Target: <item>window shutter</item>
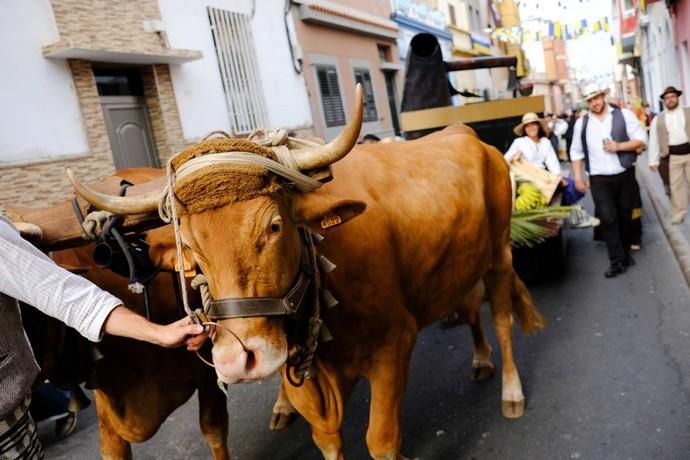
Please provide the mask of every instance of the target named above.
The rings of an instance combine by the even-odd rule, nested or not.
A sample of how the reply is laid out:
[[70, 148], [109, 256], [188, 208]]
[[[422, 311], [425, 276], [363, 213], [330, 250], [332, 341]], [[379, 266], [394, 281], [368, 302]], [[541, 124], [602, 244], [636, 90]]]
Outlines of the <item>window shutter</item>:
[[335, 66], [317, 66], [317, 76], [321, 97], [325, 122], [327, 127], [340, 126], [345, 125], [345, 114], [343, 108], [342, 100], [339, 87], [337, 72]]
[[259, 76], [258, 61], [255, 50], [249, 15], [208, 7], [208, 14], [226, 101], [231, 126], [234, 133], [248, 133], [254, 129], [266, 126], [266, 106]]
[[356, 69], [354, 69], [355, 82], [361, 84], [363, 89], [364, 107], [363, 122], [371, 122], [378, 121], [377, 111], [375, 102], [373, 86], [370, 73], [368, 69]]

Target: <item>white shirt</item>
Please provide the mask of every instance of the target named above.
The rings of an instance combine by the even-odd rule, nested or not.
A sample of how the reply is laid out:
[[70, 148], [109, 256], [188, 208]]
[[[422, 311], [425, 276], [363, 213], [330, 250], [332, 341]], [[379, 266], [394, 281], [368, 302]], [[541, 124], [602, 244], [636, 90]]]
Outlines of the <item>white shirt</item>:
[[10, 297], [26, 303], [78, 330], [83, 336], [92, 341], [99, 341], [102, 336], [103, 325], [111, 311], [116, 307], [123, 304], [121, 300], [102, 290], [84, 278], [73, 274], [57, 265], [47, 256], [21, 237], [9, 220], [0, 215], [0, 292]]
[[522, 136], [514, 140], [504, 156], [508, 162], [515, 156], [518, 151], [522, 152], [522, 156], [528, 161], [542, 168], [546, 167], [547, 170], [556, 175], [561, 175], [561, 167], [555, 152], [551, 143], [548, 139], [544, 137], [540, 138], [538, 144], [533, 141], [527, 136]]
[[[611, 132], [612, 126], [612, 108], [608, 106], [605, 118], [601, 121], [590, 113], [588, 117], [588, 121], [586, 137], [588, 146], [590, 175], [615, 175], [625, 171], [621, 164], [617, 154], [606, 152], [603, 147], [603, 140], [612, 138]], [[646, 132], [633, 112], [627, 109], [620, 109], [624, 118], [627, 134], [630, 140], [639, 140], [644, 144], [648, 143]], [[581, 117], [575, 123], [570, 153], [571, 160], [584, 160], [584, 155], [581, 140], [583, 118]]]
[[[668, 135], [668, 145], [680, 145], [688, 142], [688, 138], [685, 129], [685, 121], [684, 110], [678, 106], [676, 109], [664, 111], [665, 122]], [[651, 121], [648, 150], [649, 159], [648, 157], [649, 166], [658, 166], [660, 154], [660, 150], [657, 133], [657, 123], [659, 115]]]

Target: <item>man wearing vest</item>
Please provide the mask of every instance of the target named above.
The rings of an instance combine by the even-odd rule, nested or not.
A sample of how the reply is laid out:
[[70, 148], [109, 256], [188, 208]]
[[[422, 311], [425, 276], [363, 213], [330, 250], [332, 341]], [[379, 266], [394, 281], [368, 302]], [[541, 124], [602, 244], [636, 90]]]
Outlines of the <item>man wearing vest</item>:
[[[570, 153], [575, 186], [580, 192], [585, 192], [590, 185], [597, 212], [601, 220], [602, 235], [607, 247], [610, 265], [604, 274], [606, 278], [615, 277], [625, 272], [635, 262], [630, 255], [633, 200], [636, 184], [634, 166], [637, 156], [637, 150], [641, 152], [647, 140], [646, 132], [633, 112], [607, 104], [605, 96], [609, 89], [591, 83], [584, 88], [583, 95], [589, 107], [589, 113], [579, 119], [574, 127], [573, 140]], [[589, 176], [589, 184], [582, 170], [583, 162]]]
[[690, 108], [679, 108], [679, 97], [683, 92], [669, 85], [660, 96], [663, 101], [666, 110], [657, 116], [652, 122], [650, 129], [649, 156], [649, 165], [652, 170], [658, 171], [660, 159], [668, 158], [669, 164], [669, 173], [670, 193], [672, 212], [672, 224], [679, 224], [683, 222], [688, 208], [688, 191], [686, 187], [690, 186]]

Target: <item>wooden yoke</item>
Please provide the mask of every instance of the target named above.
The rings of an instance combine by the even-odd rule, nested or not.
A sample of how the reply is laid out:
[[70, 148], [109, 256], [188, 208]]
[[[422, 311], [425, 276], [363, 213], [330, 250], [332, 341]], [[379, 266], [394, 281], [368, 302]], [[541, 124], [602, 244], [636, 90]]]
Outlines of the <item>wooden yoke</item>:
[[[44, 208], [34, 208], [6, 207], [6, 216], [14, 222], [24, 222], [36, 225], [41, 228], [43, 235], [39, 242], [33, 239], [32, 243], [44, 251], [52, 251], [81, 246], [90, 242], [83, 237], [84, 233], [72, 207], [72, 199]], [[123, 179], [136, 184], [127, 189], [127, 196], [141, 195], [158, 189], [162, 189], [165, 184], [165, 174], [164, 170], [149, 168], [137, 168], [135, 175], [134, 170], [123, 170], [108, 178], [89, 184], [93, 189], [101, 192], [115, 195], [119, 192], [120, 184]], [[155, 212], [147, 214], [126, 216], [123, 221], [122, 227], [129, 232], [138, 232], [166, 225]], [[78, 206], [83, 216], [93, 210], [86, 201], [77, 197]]]

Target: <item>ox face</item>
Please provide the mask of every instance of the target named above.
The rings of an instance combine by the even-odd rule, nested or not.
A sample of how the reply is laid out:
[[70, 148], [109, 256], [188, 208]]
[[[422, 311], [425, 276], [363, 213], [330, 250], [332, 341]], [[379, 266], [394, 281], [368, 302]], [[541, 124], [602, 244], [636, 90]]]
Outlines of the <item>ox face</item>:
[[[348, 200], [339, 200], [328, 197], [315, 198], [312, 193], [299, 196], [291, 202], [287, 195], [279, 198], [264, 196], [196, 214], [184, 216], [181, 221], [182, 239], [191, 250], [195, 260], [206, 276], [211, 294], [214, 299], [230, 298], [283, 297], [293, 285], [299, 270], [301, 249], [298, 229], [301, 225], [318, 226], [324, 217], [338, 215], [341, 224], [364, 211], [365, 203]], [[218, 378], [226, 384], [262, 379], [277, 371], [287, 359], [289, 345], [283, 317], [267, 317], [221, 319], [213, 340], [213, 359]], [[244, 344], [240, 343], [228, 329], [238, 336]]]
[[[213, 298], [281, 297], [290, 287], [297, 273], [300, 259], [300, 244], [296, 224], [287, 217], [284, 201], [264, 196], [183, 217], [181, 223], [183, 241], [191, 250], [195, 260], [205, 275]], [[288, 346], [282, 318], [276, 317], [264, 318], [260, 317], [219, 320], [222, 327], [217, 328], [214, 338], [213, 359], [219, 379], [227, 384], [265, 378], [277, 370], [287, 359]], [[245, 345], [246, 349], [227, 329], [237, 334]]]

